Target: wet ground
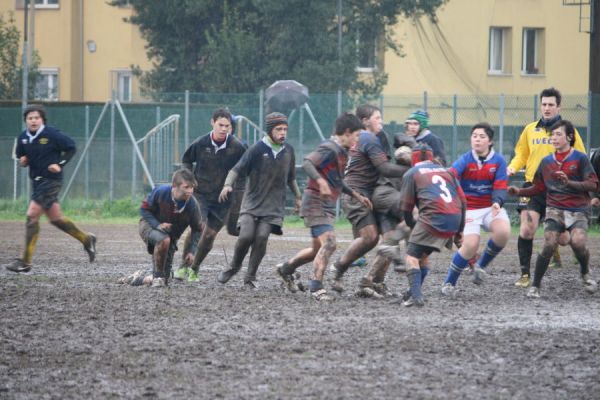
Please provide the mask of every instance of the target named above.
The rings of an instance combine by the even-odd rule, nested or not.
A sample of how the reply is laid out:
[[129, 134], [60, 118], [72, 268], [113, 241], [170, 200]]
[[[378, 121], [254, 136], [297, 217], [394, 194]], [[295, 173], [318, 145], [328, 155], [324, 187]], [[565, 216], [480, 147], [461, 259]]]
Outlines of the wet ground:
[[[454, 301], [443, 297], [439, 291], [451, 254], [447, 251], [433, 258], [433, 271], [423, 287], [427, 302], [423, 309], [404, 308], [387, 300], [367, 300], [353, 297], [350, 292], [325, 305], [304, 294], [283, 293], [273, 267], [309, 243], [306, 229], [286, 229], [286, 237], [273, 237], [259, 273], [260, 291], [243, 290], [241, 273], [224, 286], [216, 283], [216, 275], [232, 254], [234, 239], [223, 233], [202, 268], [200, 284], [174, 283], [167, 289], [125, 286], [114, 283], [123, 275], [148, 266], [150, 261], [133, 225], [83, 226], [98, 234], [98, 261], [91, 265], [78, 242], [44, 223], [32, 272], [18, 275], [0, 269], [0, 399], [71, 398], [224, 399], [357, 398], [377, 399], [420, 398], [517, 399], [588, 399], [600, 397], [600, 292], [592, 295], [583, 292], [570, 250], [562, 248], [564, 267], [548, 271], [539, 301], [525, 298], [525, 291], [512, 285], [518, 276], [515, 239], [493, 265], [484, 286], [474, 286], [467, 275], [460, 278], [461, 295]], [[23, 223], [2, 222], [0, 260], [3, 264], [22, 250]], [[395, 292], [406, 288], [406, 277], [391, 271], [387, 282]], [[353, 268], [346, 277], [347, 287], [354, 288], [365, 269]], [[592, 266], [600, 261], [600, 238], [592, 238]], [[341, 250], [348, 245], [351, 233], [338, 231]], [[309, 265], [300, 269], [304, 279], [309, 275]]]

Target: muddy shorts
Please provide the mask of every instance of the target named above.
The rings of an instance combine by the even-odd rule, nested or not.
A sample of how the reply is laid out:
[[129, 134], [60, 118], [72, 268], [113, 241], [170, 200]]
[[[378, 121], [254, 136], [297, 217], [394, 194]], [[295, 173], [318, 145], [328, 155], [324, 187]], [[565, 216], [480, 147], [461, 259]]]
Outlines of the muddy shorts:
[[[542, 220], [545, 216], [546, 206], [546, 193], [544, 192], [531, 197], [520, 197], [516, 208], [519, 213], [524, 210], [529, 210], [537, 212]], [[522, 184], [522, 188], [532, 187], [532, 182], [525, 182]]]
[[418, 221], [412, 231], [408, 240], [409, 246], [410, 244], [432, 248], [433, 250], [438, 252], [445, 246], [448, 241], [448, 237], [442, 237], [434, 235], [430, 231], [426, 229], [425, 225]]
[[31, 196], [31, 200], [42, 206], [43, 209], [47, 210], [51, 208], [53, 204], [58, 202], [58, 196], [62, 186], [62, 180], [50, 179], [39, 177], [33, 179], [33, 192]]
[[373, 211], [370, 210], [357, 200], [346, 194], [342, 194], [342, 206], [346, 217], [351, 223], [353, 228], [353, 232], [357, 233], [361, 229], [369, 225], [377, 225], [377, 220]]
[[282, 226], [282, 218], [265, 216], [261, 217], [254, 216], [248, 213], [242, 213], [238, 219], [238, 231], [241, 231], [241, 226], [252, 224], [255, 228], [259, 222], [263, 222], [267, 223], [271, 225], [271, 233], [277, 235], [283, 235]]
[[587, 231], [589, 226], [589, 213], [582, 211], [573, 211], [563, 210], [552, 207], [546, 207], [546, 216], [544, 224], [544, 228], [546, 231], [561, 232], [575, 228], [578, 228]]
[[219, 204], [218, 198], [218, 194], [215, 196], [201, 194], [194, 192], [194, 197], [198, 203], [202, 221], [206, 223], [212, 230], [218, 231], [222, 228], [226, 221], [230, 206], [231, 198], [227, 201]]
[[402, 219], [402, 213], [400, 209], [400, 192], [390, 185], [380, 185], [376, 187], [371, 200], [373, 204], [374, 212], [379, 230], [382, 234], [394, 230], [398, 224]]
[[147, 250], [149, 254], [154, 254], [154, 247], [159, 243], [165, 239], [169, 237], [169, 235], [163, 231], [158, 229], [153, 228], [145, 219], [141, 219], [139, 223], [139, 232], [140, 236], [144, 242], [147, 246]]
[[311, 237], [313, 238], [317, 238], [323, 234], [327, 232], [333, 232], [334, 228], [332, 224], [319, 224], [321, 225], [316, 225], [310, 226], [311, 233]]

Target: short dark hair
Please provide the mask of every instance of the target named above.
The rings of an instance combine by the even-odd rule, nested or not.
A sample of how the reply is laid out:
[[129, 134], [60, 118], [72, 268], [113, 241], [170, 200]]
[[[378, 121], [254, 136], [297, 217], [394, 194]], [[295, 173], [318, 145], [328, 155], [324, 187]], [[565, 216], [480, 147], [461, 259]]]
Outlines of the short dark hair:
[[560, 106], [562, 97], [560, 91], [557, 89], [553, 87], [545, 89], [540, 93], [540, 100], [544, 97], [555, 97], [556, 99], [557, 105]]
[[575, 143], [575, 130], [574, 126], [570, 121], [561, 119], [553, 124], [550, 129], [551, 132], [562, 127], [566, 128], [565, 129], [565, 133], [570, 142], [570, 146], [573, 147]]
[[44, 107], [44, 106], [37, 104], [31, 104], [33, 105], [29, 105], [24, 109], [23, 113], [23, 117], [25, 121], [26, 119], [28, 114], [32, 112], [38, 112], [44, 123], [45, 125], [46, 121], [46, 111]]
[[369, 104], [365, 104], [358, 106], [355, 113], [359, 120], [361, 121], [366, 118], [368, 118], [367, 119], [371, 117], [375, 111], [379, 111], [381, 110], [377, 107]]
[[178, 186], [185, 182], [192, 184], [193, 188], [197, 187], [197, 182], [193, 173], [193, 172], [186, 168], [182, 168], [175, 171], [172, 176], [172, 185]]
[[489, 123], [485, 122], [481, 122], [474, 125], [471, 129], [471, 134], [477, 129], [483, 129], [490, 140], [493, 140], [494, 135], [494, 131], [492, 127]]
[[335, 135], [343, 135], [348, 129], [351, 132], [364, 129], [362, 122], [358, 118], [358, 117], [351, 113], [346, 112], [338, 116], [335, 122], [335, 129], [334, 131]]
[[228, 119], [233, 125], [233, 119], [232, 115], [228, 109], [222, 108], [221, 108], [214, 110], [214, 111], [212, 115], [212, 121], [216, 121], [218, 119], [223, 118]]

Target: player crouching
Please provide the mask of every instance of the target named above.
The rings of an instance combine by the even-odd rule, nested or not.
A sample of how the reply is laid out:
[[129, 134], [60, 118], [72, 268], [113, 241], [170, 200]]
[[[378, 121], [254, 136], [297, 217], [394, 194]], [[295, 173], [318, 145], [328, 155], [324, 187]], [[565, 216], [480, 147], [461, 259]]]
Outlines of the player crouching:
[[[413, 166], [403, 177], [401, 192], [402, 196], [401, 205], [405, 221], [412, 231], [408, 240], [406, 255], [407, 276], [410, 288], [403, 298], [403, 306], [424, 306], [424, 301], [421, 289], [422, 284], [429, 271], [429, 255], [434, 251], [440, 251], [445, 245], [449, 238], [453, 237], [458, 244], [462, 241], [462, 232], [465, 221], [466, 200], [463, 191], [452, 173], [433, 161], [433, 152], [430, 146], [423, 144], [418, 144], [413, 148], [412, 157]], [[413, 218], [413, 209], [416, 205], [419, 211], [417, 221]]]
[[558, 245], [559, 236], [562, 232], [569, 231], [571, 236], [570, 245], [580, 265], [580, 271], [584, 289], [589, 292], [595, 292], [597, 288], [596, 282], [589, 277], [589, 261], [590, 255], [587, 246], [587, 236], [589, 216], [590, 197], [589, 192], [596, 192], [598, 188], [598, 179], [588, 158], [585, 154], [574, 149], [575, 135], [575, 130], [571, 122], [564, 120], [560, 120], [551, 127], [551, 140], [556, 152], [543, 158], [534, 176], [533, 185], [527, 188], [508, 187], [508, 193], [513, 196], [532, 196], [546, 191], [546, 214], [544, 226], [544, 245], [536, 260], [534, 278], [532, 286], [527, 293], [527, 297], [534, 298], [539, 298], [542, 278], [547, 270], [552, 256]]
[[201, 232], [201, 218], [198, 204], [192, 196], [196, 181], [192, 172], [187, 169], [180, 169], [173, 174], [171, 185], [162, 185], [155, 188], [143, 201], [140, 208], [141, 219], [139, 223], [139, 233], [153, 259], [153, 273], [138, 271], [118, 281], [120, 283], [126, 283], [133, 286], [148, 285], [155, 287], [162, 287], [167, 286], [177, 242], [189, 224], [193, 233]]

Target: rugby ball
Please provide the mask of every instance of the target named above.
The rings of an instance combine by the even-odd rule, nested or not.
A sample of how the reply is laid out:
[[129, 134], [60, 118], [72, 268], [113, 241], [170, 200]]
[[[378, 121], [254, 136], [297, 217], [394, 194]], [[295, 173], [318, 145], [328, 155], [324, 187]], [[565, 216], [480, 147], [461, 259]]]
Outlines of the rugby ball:
[[395, 150], [394, 155], [395, 159], [401, 164], [406, 165], [411, 165], [411, 157], [412, 151], [411, 147], [407, 146], [400, 146]]

